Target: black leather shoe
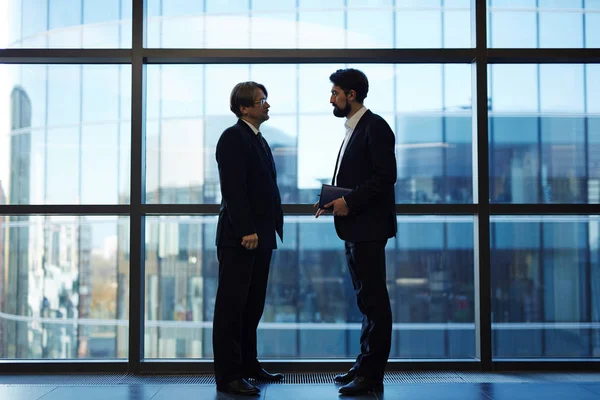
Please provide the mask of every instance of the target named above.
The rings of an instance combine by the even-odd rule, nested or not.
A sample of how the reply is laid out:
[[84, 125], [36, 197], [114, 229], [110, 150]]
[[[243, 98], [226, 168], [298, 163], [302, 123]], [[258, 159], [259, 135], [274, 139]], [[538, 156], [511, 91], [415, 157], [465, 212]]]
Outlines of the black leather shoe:
[[251, 384], [245, 379], [241, 378], [227, 383], [222, 385], [217, 385], [217, 390], [222, 392], [239, 395], [255, 395], [261, 392], [259, 388]]
[[271, 374], [263, 368], [258, 369], [258, 370], [251, 372], [247, 374], [248, 377], [258, 381], [269, 382], [277, 382], [282, 380], [284, 376], [280, 373], [277, 373]]
[[369, 379], [361, 376], [356, 376], [353, 381], [344, 386], [339, 389], [339, 393], [343, 395], [347, 395], [351, 396], [355, 395], [364, 394], [370, 392], [383, 392], [383, 382]]
[[351, 368], [348, 372], [343, 374], [337, 375], [334, 377], [334, 381], [337, 383], [347, 384], [351, 382], [352, 382], [356, 375], [356, 370], [355, 368]]

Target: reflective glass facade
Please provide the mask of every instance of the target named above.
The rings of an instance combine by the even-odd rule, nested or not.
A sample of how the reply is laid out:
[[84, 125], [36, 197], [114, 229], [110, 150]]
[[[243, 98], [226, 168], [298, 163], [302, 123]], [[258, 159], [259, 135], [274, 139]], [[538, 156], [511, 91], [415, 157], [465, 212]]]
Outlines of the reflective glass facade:
[[[321, 184], [330, 181], [344, 130], [343, 121], [331, 115], [329, 74], [339, 68], [356, 67], [367, 73], [371, 87], [365, 105], [386, 119], [396, 134], [398, 234], [387, 245], [387, 278], [395, 322], [391, 359], [477, 360], [477, 314], [488, 313], [491, 324], [490, 350], [492, 359], [594, 359], [600, 354], [599, 211], [589, 211], [600, 203], [600, 64], [585, 60], [586, 49], [600, 47], [600, 1], [487, 0], [487, 49], [581, 49], [584, 59], [567, 63], [553, 63], [551, 54], [530, 62], [483, 63], [471, 38], [477, 27], [470, 22], [476, 9], [469, 0], [293, 1], [146, 0], [144, 6], [145, 47], [134, 47], [132, 0], [7, 0], [0, 10], [7, 23], [0, 26], [0, 49], [25, 53], [0, 53], [0, 106], [0, 359], [128, 359], [130, 347], [130, 305], [143, 304], [143, 357], [150, 359], [212, 359], [212, 317], [218, 270], [214, 242], [217, 207], [221, 200], [214, 151], [220, 132], [236, 121], [227, 104], [231, 88], [239, 81], [256, 80], [268, 87], [271, 119], [262, 126], [277, 164], [279, 186], [286, 211], [285, 240], [274, 254], [264, 315], [259, 330], [259, 356], [268, 359], [349, 359], [359, 350], [360, 318], [343, 252], [330, 218], [313, 219], [309, 214]], [[309, 59], [306, 49], [348, 50], [356, 60], [364, 51], [397, 51], [394, 61]], [[130, 53], [123, 62], [92, 59], [103, 49], [122, 57], [125, 50], [160, 58], [144, 66], [144, 97], [134, 89], [140, 78]], [[468, 61], [451, 59], [455, 49], [471, 52], [478, 67], [485, 67], [487, 99], [477, 99], [476, 71]], [[287, 50], [302, 61], [283, 62], [273, 53], [247, 62], [243, 51]], [[489, 276], [489, 310], [479, 308], [478, 275]], [[141, 268], [144, 290], [139, 300], [130, 298], [132, 270]], [[486, 117], [488, 148], [478, 147], [477, 120]], [[429, 49], [437, 60], [404, 60], [412, 49]], [[196, 49], [194, 61], [171, 63], [179, 49]], [[526, 205], [561, 206], [561, 217], [542, 208], [523, 216]], [[74, 62], [56, 64], [51, 56], [72, 48]], [[132, 176], [142, 177], [143, 201], [132, 194]], [[489, 222], [489, 243], [480, 243], [480, 217]], [[16, 57], [43, 48], [42, 61]], [[131, 234], [144, 234], [141, 248], [132, 247]], [[137, 126], [143, 126], [143, 147], [134, 140]], [[489, 200], [476, 196], [481, 184], [488, 186]], [[238, 49], [241, 54], [220, 58], [219, 50]], [[144, 167], [132, 161], [132, 152], [143, 155]], [[487, 157], [487, 171], [478, 170], [480, 157]], [[490, 207], [480, 215], [480, 204]]]

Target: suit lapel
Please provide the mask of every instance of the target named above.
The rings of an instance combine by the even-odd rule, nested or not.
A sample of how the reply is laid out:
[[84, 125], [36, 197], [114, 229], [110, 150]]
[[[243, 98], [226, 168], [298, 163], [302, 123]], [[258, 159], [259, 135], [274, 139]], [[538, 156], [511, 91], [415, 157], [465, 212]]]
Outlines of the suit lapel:
[[274, 180], [276, 180], [276, 172], [275, 168], [274, 161], [270, 148], [267, 143], [268, 155], [265, 151], [259, 141], [260, 140], [257, 136], [247, 124], [239, 118], [238, 124], [249, 136], [253, 147], [263, 161], [266, 167], [269, 169]]
[[[340, 172], [344, 165], [344, 161], [349, 153], [352, 145], [357, 137], [361, 134], [368, 122], [367, 122], [371, 114], [372, 114], [370, 110], [367, 110], [363, 116], [360, 119], [352, 134], [347, 143], [344, 153], [341, 160], [340, 171], [337, 172], [339, 176]], [[338, 169], [336, 160], [336, 162], [336, 172]], [[339, 152], [338, 154], [338, 161], [339, 159]], [[340, 150], [341, 152], [341, 147]]]
[[[270, 147], [264, 138], [256, 138], [259, 143], [260, 150], [262, 157], [263, 155], [263, 160], [267, 161], [271, 170], [272, 175], [276, 180], [276, 172], [274, 160]], [[264, 140], [265, 147], [263, 148], [261, 142], [260, 144], [260, 140]]]
[[331, 185], [334, 185], [335, 183], [335, 175], [337, 170], [338, 172], [338, 164], [340, 160], [340, 154], [342, 150], [343, 145], [343, 141], [338, 152], [338, 154], [336, 158], [336, 162], [334, 170], [333, 179], [332, 177]]
[[[367, 110], [363, 116], [361, 117], [350, 138], [347, 145], [346, 150], [344, 155], [347, 154], [347, 153], [349, 149], [352, 145], [356, 138], [364, 129], [371, 114], [372, 114], [370, 110]], [[343, 162], [343, 157], [342, 160]]]

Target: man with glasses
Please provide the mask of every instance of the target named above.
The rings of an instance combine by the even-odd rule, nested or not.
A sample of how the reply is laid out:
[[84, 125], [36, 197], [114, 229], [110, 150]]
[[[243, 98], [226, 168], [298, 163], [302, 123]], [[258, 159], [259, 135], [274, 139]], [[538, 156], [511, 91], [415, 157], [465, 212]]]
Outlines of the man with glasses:
[[333, 185], [349, 189], [352, 191], [317, 210], [316, 217], [332, 210], [337, 234], [345, 243], [346, 257], [357, 299], [358, 306], [363, 316], [362, 330], [360, 340], [361, 351], [353, 367], [346, 373], [335, 377], [336, 382], [346, 384], [338, 390], [345, 395], [356, 395], [371, 391], [382, 391], [384, 372], [391, 346], [392, 316], [386, 281], [385, 247], [388, 239], [395, 236], [397, 230], [394, 187], [397, 176], [394, 133], [384, 119], [368, 110], [363, 104], [368, 92], [369, 83], [365, 74], [357, 69], [338, 70], [329, 77], [333, 85], [330, 98], [335, 117], [345, 118], [346, 134], [338, 155], [333, 177]]
[[213, 322], [213, 340], [214, 366], [217, 390], [234, 394], [253, 395], [261, 390], [246, 379], [251, 378], [260, 381], [274, 382], [283, 379], [283, 374], [271, 374], [262, 368], [257, 358], [257, 337], [256, 330], [264, 308], [270, 263], [273, 250], [277, 247], [276, 232], [283, 241], [283, 213], [276, 178], [275, 164], [270, 148], [259, 130], [262, 123], [269, 119], [266, 87], [255, 82], [241, 82], [233, 88], [230, 98], [230, 109], [239, 119], [236, 124], [226, 129], [222, 134], [217, 144], [216, 151], [222, 197], [216, 236], [217, 255], [219, 263], [219, 278]]

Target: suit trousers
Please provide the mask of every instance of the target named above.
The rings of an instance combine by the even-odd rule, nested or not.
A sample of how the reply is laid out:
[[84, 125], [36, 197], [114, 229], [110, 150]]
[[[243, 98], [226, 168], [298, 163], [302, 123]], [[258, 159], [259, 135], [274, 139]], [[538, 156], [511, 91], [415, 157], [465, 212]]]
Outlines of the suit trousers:
[[386, 282], [385, 246], [388, 240], [360, 242], [345, 242], [346, 255], [348, 266], [356, 296], [358, 307], [363, 315], [360, 342], [361, 353], [357, 357], [355, 365], [357, 375], [378, 381], [382, 381], [386, 364], [390, 353], [392, 333], [392, 316], [390, 302]]
[[264, 308], [270, 263], [273, 250], [269, 249], [248, 250], [242, 247], [224, 247], [218, 246], [217, 251], [219, 266], [219, 280], [215, 304], [213, 324], [213, 345], [215, 377], [217, 384], [225, 384], [229, 382], [246, 376], [248, 372], [260, 368], [257, 356], [257, 337], [256, 330]]

